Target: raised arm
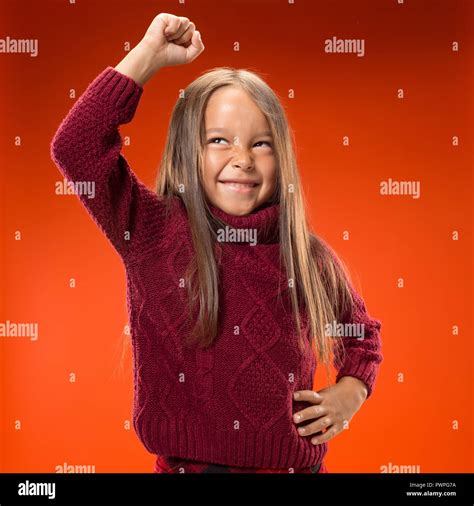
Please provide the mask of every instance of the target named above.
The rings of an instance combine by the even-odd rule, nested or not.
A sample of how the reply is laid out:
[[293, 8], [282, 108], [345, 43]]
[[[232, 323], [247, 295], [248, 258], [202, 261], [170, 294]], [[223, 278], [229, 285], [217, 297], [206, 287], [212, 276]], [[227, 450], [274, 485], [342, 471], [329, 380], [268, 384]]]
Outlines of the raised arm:
[[144, 89], [128, 77], [121, 74], [111, 67], [107, 67], [87, 88], [63, 120], [52, 141], [50, 149], [52, 159], [69, 183], [90, 185], [93, 190], [89, 195], [77, 193], [86, 209], [108, 238], [121, 256], [125, 258], [138, 242], [143, 231], [139, 229], [139, 224], [143, 222], [143, 215], [157, 203], [157, 196], [136, 178], [124, 156], [121, 154], [122, 140], [119, 130], [119, 125], [130, 122], [133, 117], [140, 98]]
[[[138, 180], [121, 151], [123, 142], [118, 127], [132, 120], [143, 91], [143, 85], [164, 66], [188, 63], [204, 49], [200, 37], [188, 20], [164, 13], [154, 19], [143, 39], [115, 68], [109, 66], [98, 75], [76, 102], [60, 125], [50, 145], [51, 157], [69, 183], [77, 183], [93, 189], [92, 195], [78, 192], [78, 196], [91, 216], [108, 238], [121, 257], [126, 260], [152, 239], [147, 232], [147, 223], [160, 212], [160, 200], [155, 193]], [[170, 35], [165, 35], [166, 30], [170, 30]]]

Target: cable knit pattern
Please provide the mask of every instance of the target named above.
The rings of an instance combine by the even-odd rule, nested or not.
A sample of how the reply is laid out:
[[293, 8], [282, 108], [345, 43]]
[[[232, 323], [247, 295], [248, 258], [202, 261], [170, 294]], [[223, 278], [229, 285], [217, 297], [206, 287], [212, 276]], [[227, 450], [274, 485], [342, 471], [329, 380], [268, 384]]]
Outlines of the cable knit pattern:
[[[247, 216], [232, 216], [210, 205], [211, 213], [233, 228], [257, 229], [257, 244], [221, 242], [223, 255], [219, 268], [221, 297], [219, 334], [212, 346], [205, 350], [184, 344], [184, 338], [191, 330], [186, 311], [186, 291], [181, 282], [193, 254], [192, 241], [185, 207], [180, 197], [172, 197], [170, 213], [166, 212], [164, 200], [138, 180], [121, 152], [122, 144], [119, 126], [132, 120], [143, 91], [142, 86], [108, 66], [87, 88], [63, 120], [51, 143], [51, 157], [68, 182], [95, 182], [95, 198], [77, 195], [87, 211], [109, 240], [123, 261], [127, 278], [127, 298], [133, 349], [134, 383], [133, 426], [140, 440], [151, 454], [244, 468], [306, 468], [322, 463], [328, 444], [312, 445], [309, 438], [300, 436], [292, 419], [293, 414], [309, 405], [292, 399], [294, 390], [312, 389], [316, 362], [308, 340], [304, 352], [297, 346], [287, 280], [280, 267], [280, 250], [278, 229], [279, 205], [263, 206]], [[348, 375], [362, 379], [371, 395], [381, 360], [380, 322], [370, 317], [360, 296], [354, 291], [356, 304], [346, 321], [365, 322], [365, 339], [347, 339], [348, 354], [336, 378]]]

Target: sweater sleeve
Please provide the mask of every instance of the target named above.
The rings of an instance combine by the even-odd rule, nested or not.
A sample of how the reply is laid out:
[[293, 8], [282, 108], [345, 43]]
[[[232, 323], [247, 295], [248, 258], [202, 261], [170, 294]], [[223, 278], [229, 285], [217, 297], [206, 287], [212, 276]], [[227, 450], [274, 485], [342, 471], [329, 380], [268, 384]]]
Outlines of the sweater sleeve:
[[362, 337], [352, 336], [343, 336], [344, 349], [346, 350], [345, 357], [341, 365], [339, 357], [335, 360], [335, 365], [338, 370], [336, 381], [337, 382], [344, 376], [351, 376], [359, 379], [366, 385], [368, 393], [367, 400], [372, 393], [382, 360], [380, 332], [381, 328], [381, 322], [373, 318], [368, 314], [365, 303], [353, 286], [349, 284], [354, 303], [350, 311], [342, 319], [342, 323], [360, 324], [360, 328], [363, 329]]
[[74, 188], [85, 187], [94, 189], [89, 194], [75, 191], [85, 208], [122, 258], [126, 259], [146, 235], [145, 225], [147, 216], [151, 216], [158, 201], [157, 195], [138, 180], [121, 152], [122, 140], [119, 130], [119, 125], [131, 122], [143, 91], [142, 87], [132, 79], [109, 66], [98, 75], [76, 102], [60, 125], [50, 145], [50, 155], [69, 185], [74, 182]]

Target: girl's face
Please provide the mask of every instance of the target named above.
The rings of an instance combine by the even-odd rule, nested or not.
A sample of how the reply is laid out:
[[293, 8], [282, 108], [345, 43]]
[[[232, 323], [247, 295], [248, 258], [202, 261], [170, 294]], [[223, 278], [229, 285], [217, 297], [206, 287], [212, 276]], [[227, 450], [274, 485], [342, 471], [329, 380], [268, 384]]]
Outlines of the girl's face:
[[273, 140], [268, 123], [263, 113], [244, 90], [233, 86], [225, 86], [215, 91], [209, 99], [205, 113], [205, 135], [203, 177], [203, 183], [205, 194], [210, 203], [229, 214], [241, 216], [248, 214], [268, 200], [275, 190], [276, 174], [276, 166]]

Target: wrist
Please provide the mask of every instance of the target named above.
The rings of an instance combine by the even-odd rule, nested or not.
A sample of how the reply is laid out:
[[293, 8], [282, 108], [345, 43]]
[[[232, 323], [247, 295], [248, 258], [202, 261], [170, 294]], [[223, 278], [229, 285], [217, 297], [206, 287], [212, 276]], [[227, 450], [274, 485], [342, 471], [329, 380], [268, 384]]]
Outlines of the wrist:
[[350, 376], [344, 376], [336, 383], [349, 387], [350, 391], [354, 393], [361, 405], [366, 399], [368, 394], [367, 387], [364, 382], [357, 378]]
[[129, 77], [142, 87], [154, 74], [160, 70], [161, 66], [156, 61], [156, 56], [150, 48], [141, 42], [129, 51], [130, 52], [122, 59], [120, 63], [115, 66], [115, 70]]

